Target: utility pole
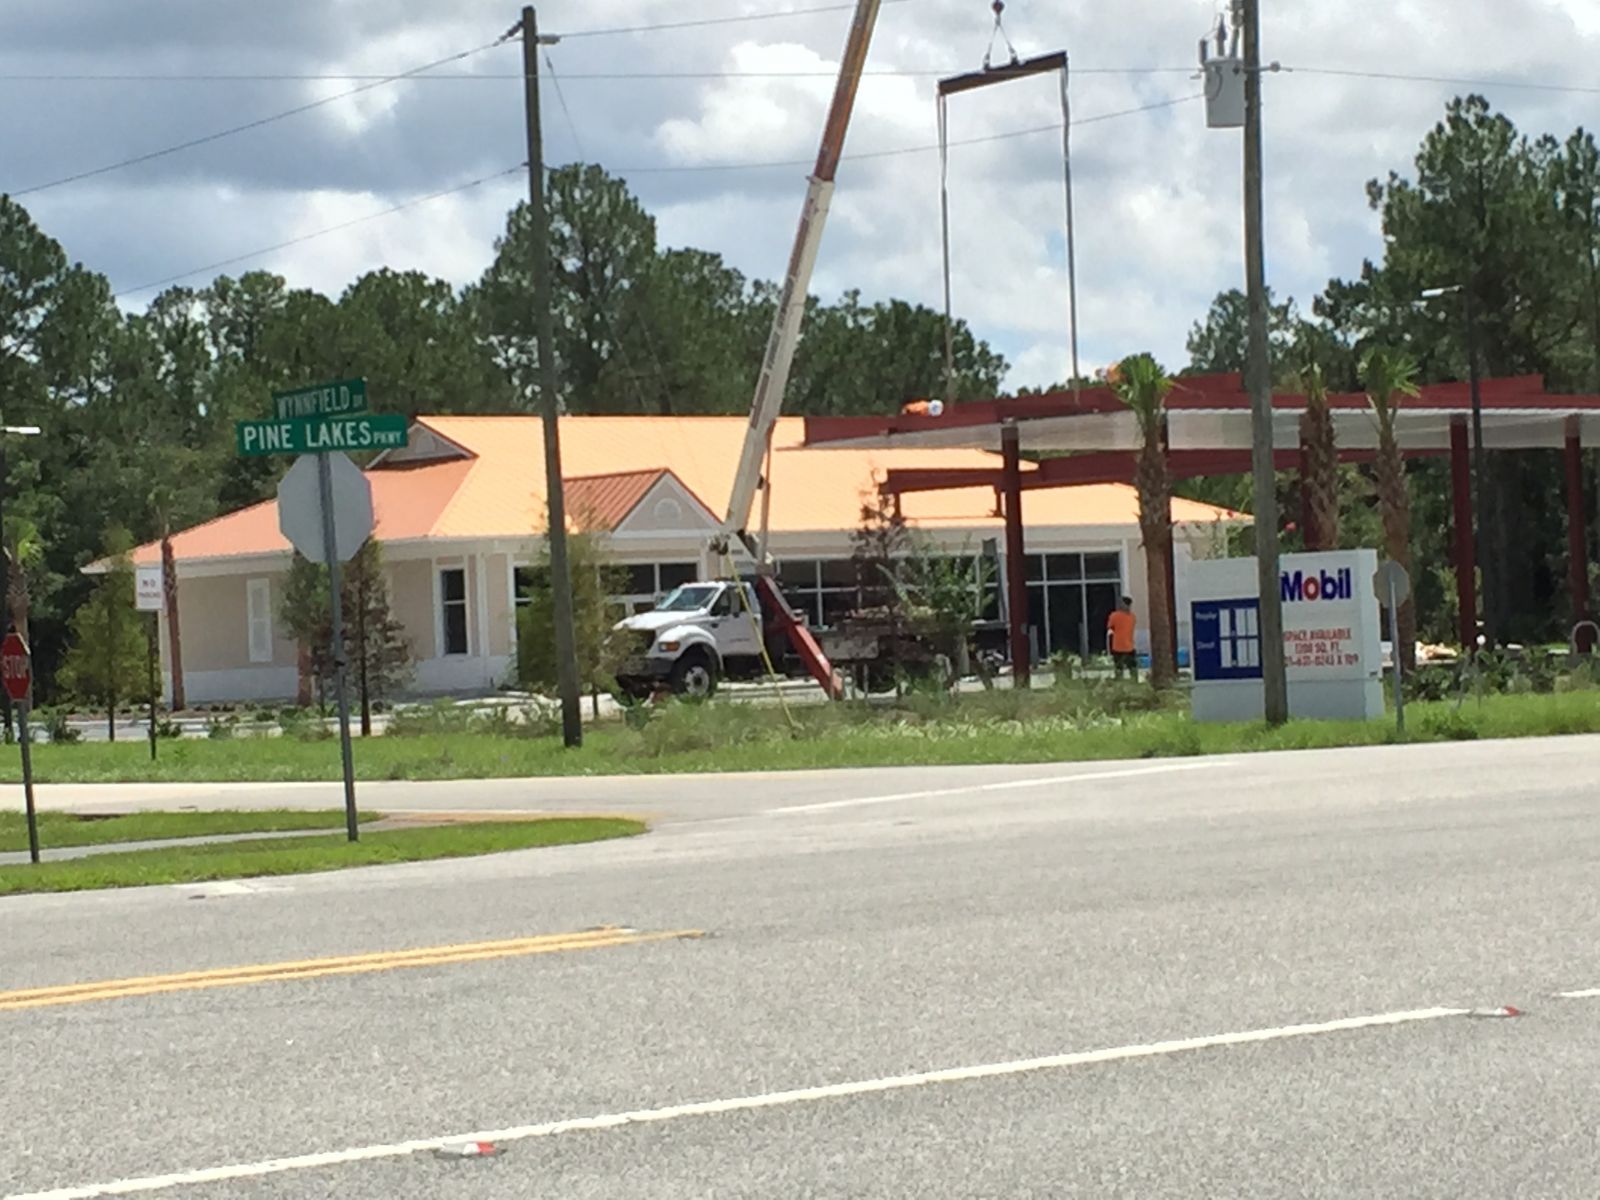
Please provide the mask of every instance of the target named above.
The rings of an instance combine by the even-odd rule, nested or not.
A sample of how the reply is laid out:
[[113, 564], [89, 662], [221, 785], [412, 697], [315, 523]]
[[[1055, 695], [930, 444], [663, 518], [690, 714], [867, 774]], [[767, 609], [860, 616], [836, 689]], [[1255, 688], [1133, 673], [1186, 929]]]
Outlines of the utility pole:
[[[0, 618], [0, 638], [11, 631], [9, 595], [10, 587], [10, 548], [4, 545], [4, 503], [8, 480], [9, 465], [7, 460], [4, 433], [0, 431], [0, 604], [3, 608], [3, 614]], [[0, 692], [0, 705], [3, 705], [4, 743], [10, 745], [13, 741], [14, 718], [13, 706], [8, 694]]]
[[[1487, 574], [1484, 570], [1485, 532], [1485, 489], [1487, 480], [1483, 434], [1481, 390], [1481, 373], [1479, 361], [1478, 328], [1475, 294], [1477, 273], [1475, 269], [1463, 289], [1466, 330], [1466, 346], [1469, 363], [1469, 380], [1473, 443], [1472, 494], [1475, 519], [1473, 535], [1475, 567], [1484, 576], [1485, 586], [1481, 589], [1483, 626], [1486, 646], [1492, 650], [1496, 645], [1499, 629], [1496, 599], [1488, 585]], [[1463, 647], [1464, 653], [1475, 657], [1477, 650], [1476, 637], [1471, 645]]]
[[572, 596], [559, 437], [559, 403], [554, 355], [554, 321], [551, 283], [549, 214], [546, 206], [539, 89], [538, 47], [559, 42], [555, 36], [539, 37], [534, 7], [523, 7], [520, 28], [522, 34], [532, 247], [531, 273], [533, 278], [539, 382], [543, 430], [548, 513], [548, 536], [558, 674], [564, 744], [569, 748], [581, 747], [583, 735]]
[[1244, 163], [1245, 240], [1249, 327], [1246, 385], [1251, 397], [1254, 524], [1259, 581], [1259, 614], [1265, 719], [1271, 724], [1283, 724], [1288, 718], [1287, 692], [1279, 561], [1278, 523], [1272, 418], [1272, 383], [1268, 354], [1268, 320], [1265, 269], [1262, 127], [1262, 80], [1259, 0], [1235, 0], [1235, 15], [1243, 33], [1245, 106]]

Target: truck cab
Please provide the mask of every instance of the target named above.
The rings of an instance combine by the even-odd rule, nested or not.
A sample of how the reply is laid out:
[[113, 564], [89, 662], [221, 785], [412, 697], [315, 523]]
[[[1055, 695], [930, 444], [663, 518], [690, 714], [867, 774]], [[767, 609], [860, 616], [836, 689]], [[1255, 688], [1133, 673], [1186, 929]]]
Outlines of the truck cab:
[[682, 696], [704, 700], [713, 694], [722, 679], [758, 678], [763, 672], [762, 652], [764, 625], [755, 589], [748, 583], [725, 580], [690, 582], [675, 589], [652, 611], [627, 617], [614, 627], [634, 641], [616, 679], [621, 693], [633, 698], [646, 698], [665, 687]]

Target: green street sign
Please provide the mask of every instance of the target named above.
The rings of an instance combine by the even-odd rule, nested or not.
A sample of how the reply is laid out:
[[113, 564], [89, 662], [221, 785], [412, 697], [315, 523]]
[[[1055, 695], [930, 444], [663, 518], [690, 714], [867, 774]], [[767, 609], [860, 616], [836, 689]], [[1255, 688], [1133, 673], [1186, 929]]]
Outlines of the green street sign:
[[236, 424], [237, 451], [242, 456], [254, 456], [384, 450], [407, 446], [407, 420], [402, 413], [376, 413], [300, 420], [242, 421]]
[[319, 417], [340, 416], [365, 412], [368, 408], [365, 379], [353, 379], [327, 383], [305, 388], [273, 393], [274, 410], [277, 420]]

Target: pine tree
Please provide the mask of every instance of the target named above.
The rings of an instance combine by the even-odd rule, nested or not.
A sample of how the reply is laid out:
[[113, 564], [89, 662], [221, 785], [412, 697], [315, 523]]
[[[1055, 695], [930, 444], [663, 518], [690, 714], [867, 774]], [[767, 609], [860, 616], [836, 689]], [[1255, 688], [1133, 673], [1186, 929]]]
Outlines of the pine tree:
[[107, 711], [109, 739], [115, 741], [117, 707], [122, 698], [134, 695], [146, 673], [147, 642], [135, 609], [135, 581], [131, 558], [132, 540], [125, 530], [114, 527], [106, 533], [105, 546], [111, 564], [71, 620], [71, 644], [62, 668], [62, 681], [68, 690], [85, 700], [98, 701]]
[[349, 563], [341, 580], [344, 599], [344, 626], [346, 650], [360, 704], [361, 734], [370, 737], [372, 705], [389, 701], [412, 678], [413, 656], [402, 625], [392, 614], [387, 583], [383, 575], [381, 545], [370, 539]]
[[[415, 657], [401, 623], [392, 614], [380, 543], [370, 539], [341, 572], [344, 644], [348, 672], [347, 685], [352, 687], [359, 707], [362, 736], [370, 735], [373, 706], [392, 700], [411, 678]], [[280, 619], [301, 648], [302, 661], [325, 701], [335, 688], [328, 571], [296, 553], [285, 583]]]
[[[627, 651], [627, 638], [614, 629], [618, 616], [608, 599], [625, 585], [595, 533], [581, 529], [569, 534], [567, 545], [571, 583], [576, 653], [580, 681], [585, 690], [610, 690], [614, 685], [614, 676]], [[523, 688], [549, 693], [558, 686], [553, 594], [550, 584], [548, 540], [542, 538], [525, 596], [517, 615], [517, 676]]]

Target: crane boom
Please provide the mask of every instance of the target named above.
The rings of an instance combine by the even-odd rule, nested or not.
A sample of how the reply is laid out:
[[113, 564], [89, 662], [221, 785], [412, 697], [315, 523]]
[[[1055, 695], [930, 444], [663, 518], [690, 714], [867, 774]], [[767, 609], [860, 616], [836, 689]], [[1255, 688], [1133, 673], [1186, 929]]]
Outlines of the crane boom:
[[718, 541], [730, 551], [735, 536], [760, 565], [765, 549], [753, 546], [747, 530], [757, 491], [764, 489], [763, 466], [782, 405], [806, 303], [809, 285], [830, 203], [838, 167], [881, 0], [858, 0], [815, 166], [812, 172], [799, 224], [752, 403], [749, 425]]

